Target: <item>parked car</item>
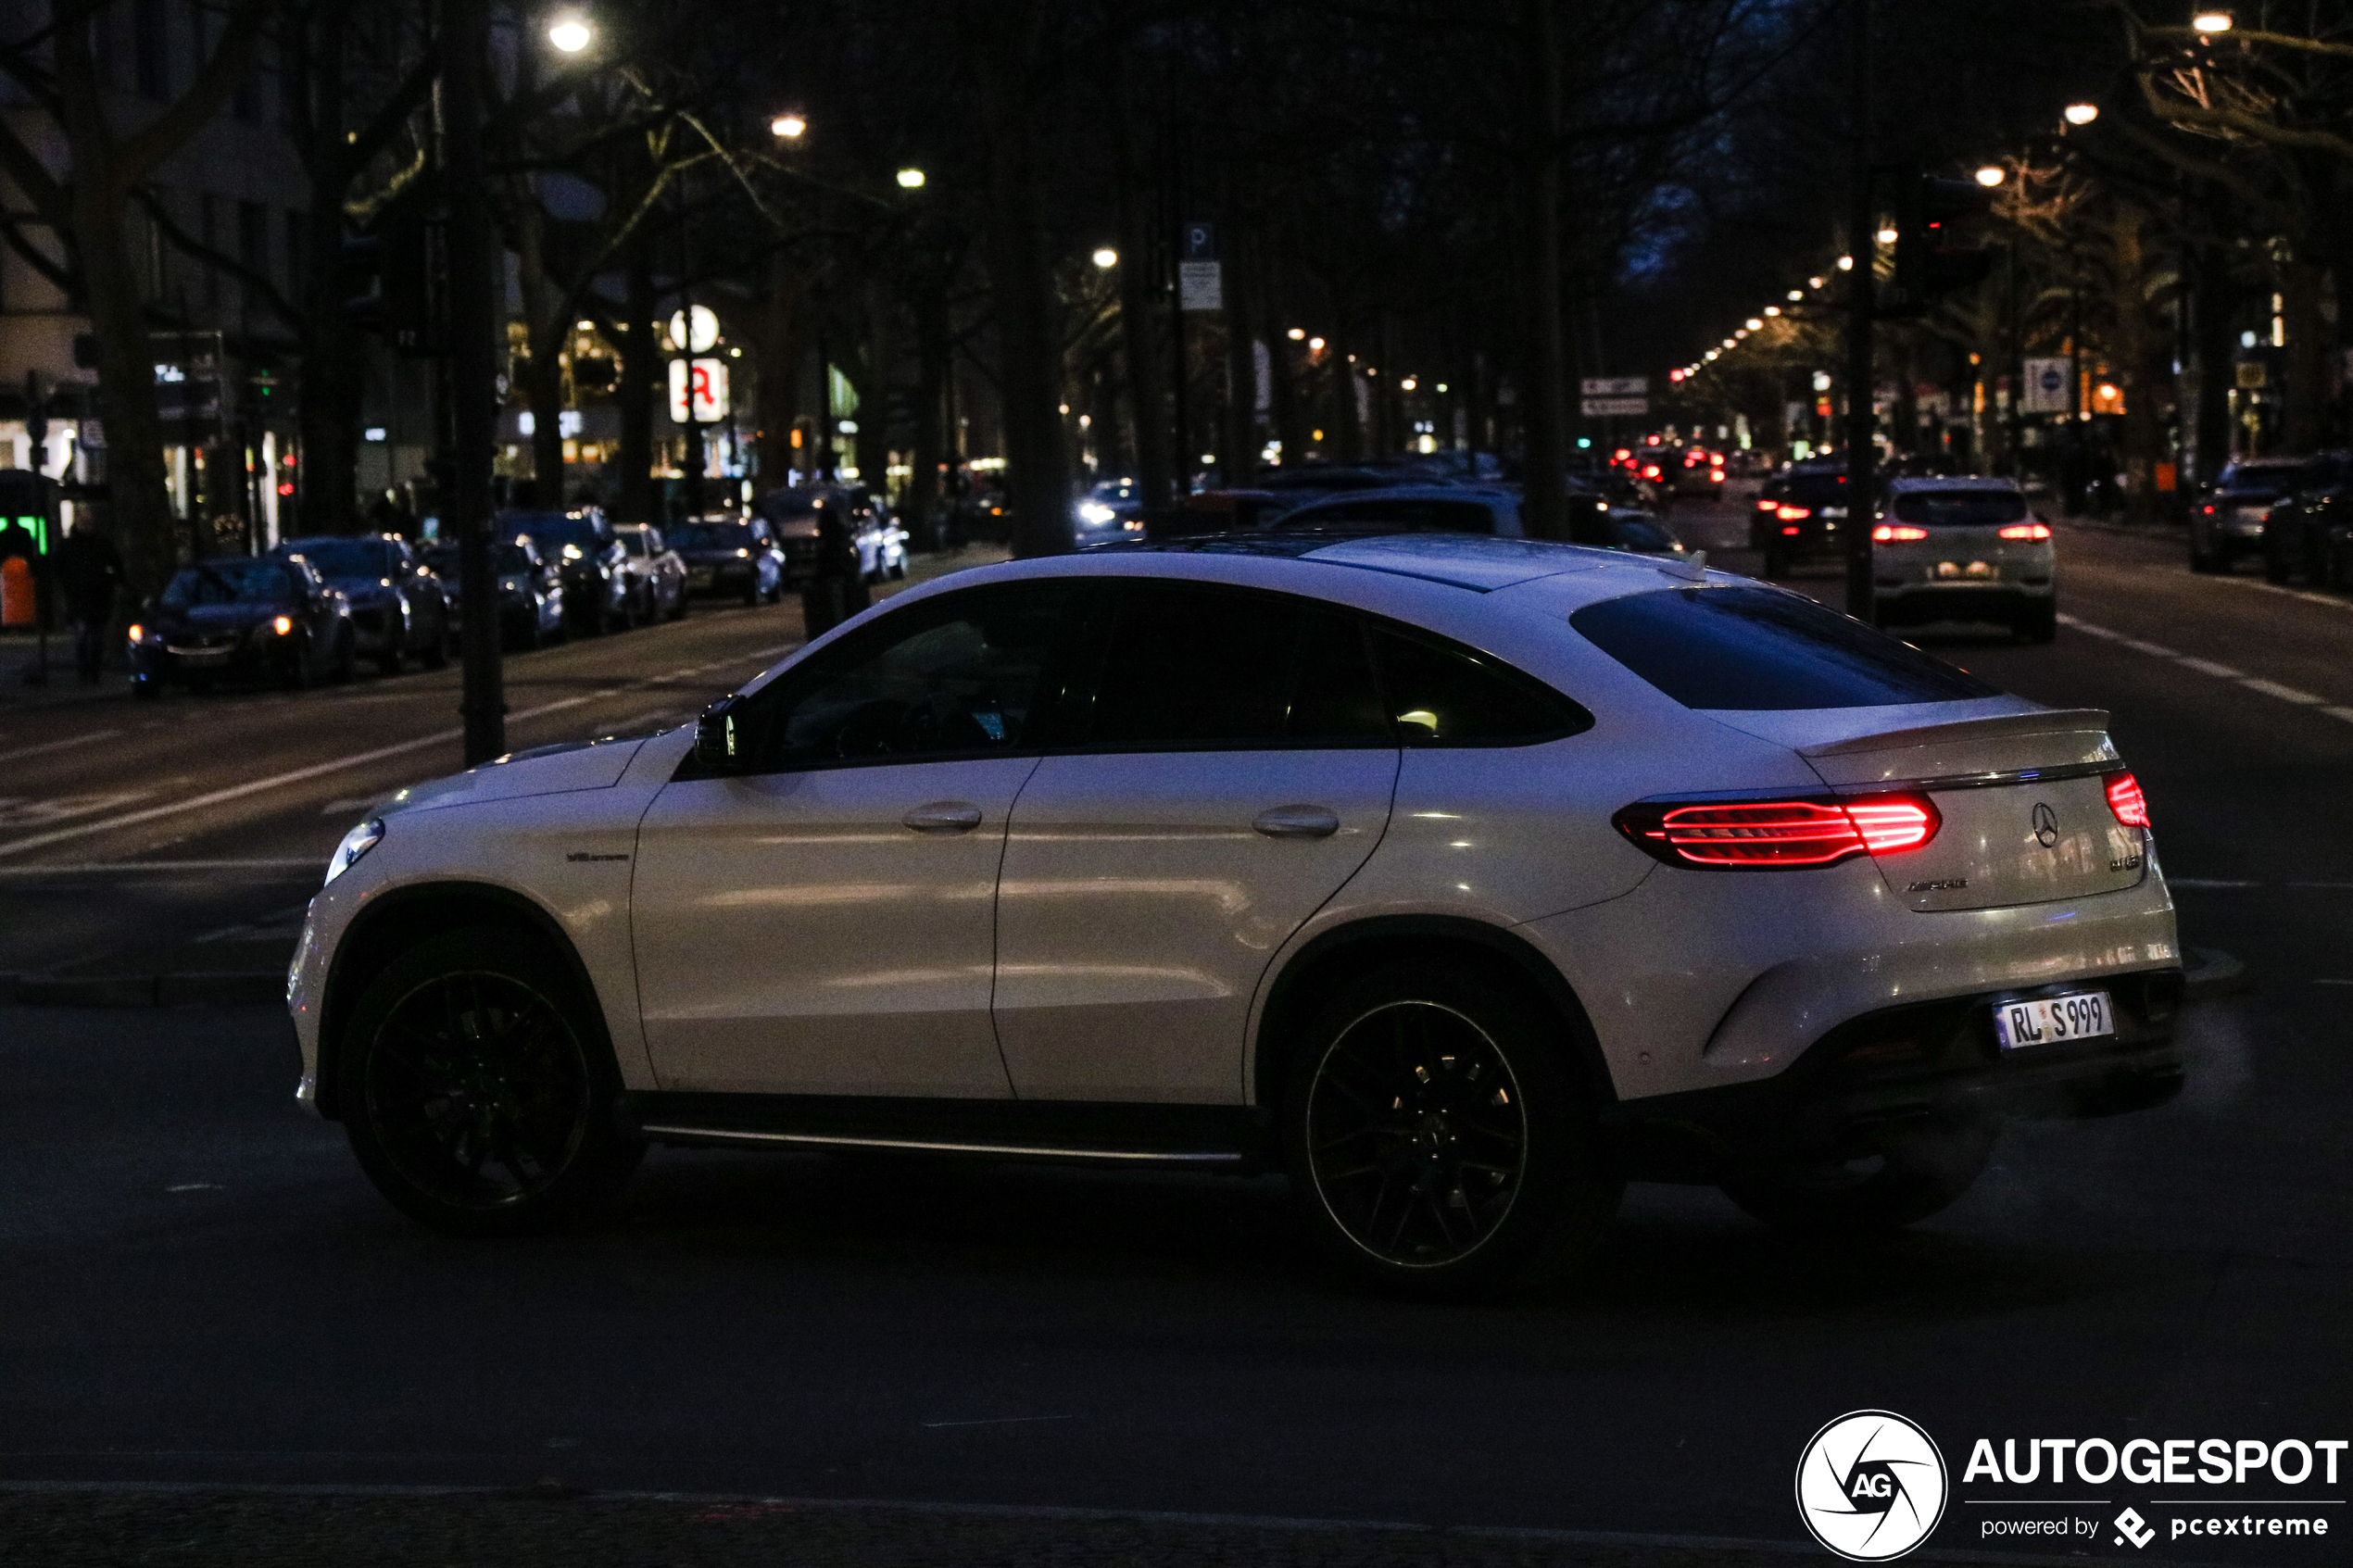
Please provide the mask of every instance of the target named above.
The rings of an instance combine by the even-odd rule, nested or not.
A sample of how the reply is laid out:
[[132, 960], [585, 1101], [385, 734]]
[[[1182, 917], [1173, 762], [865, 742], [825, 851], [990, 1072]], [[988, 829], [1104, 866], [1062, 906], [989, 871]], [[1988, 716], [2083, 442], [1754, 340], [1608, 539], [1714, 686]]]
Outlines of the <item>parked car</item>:
[[1875, 616], [1881, 626], [1909, 625], [1944, 621], [2000, 622], [2029, 641], [2048, 643], [2057, 635], [2054, 532], [2032, 509], [2015, 481], [1998, 478], [1894, 478], [1871, 533]]
[[1795, 563], [1817, 555], [1835, 556], [1843, 548], [1841, 530], [1847, 519], [1847, 461], [1843, 454], [1793, 461], [1765, 482], [1754, 505], [1750, 526], [1750, 546], [1764, 555], [1762, 573], [1768, 579], [1784, 578]]
[[717, 514], [670, 526], [665, 538], [686, 565], [688, 592], [741, 597], [747, 606], [779, 600], [786, 585], [786, 558], [765, 519]]
[[[1338, 495], [1304, 505], [1274, 520], [1269, 526], [1287, 531], [1345, 529], [1374, 533], [1428, 532], [1481, 533], [1515, 538], [1525, 536], [1524, 499], [1517, 490], [1464, 484], [1441, 486], [1410, 486]], [[1604, 548], [1680, 556], [1685, 549], [1670, 530], [1648, 513], [1616, 504], [1592, 491], [1574, 486], [1567, 491], [1573, 527], [1585, 536], [1583, 542]]]
[[446, 665], [451, 643], [451, 619], [441, 582], [398, 534], [384, 533], [354, 536], [308, 536], [283, 541], [270, 552], [279, 558], [299, 555], [349, 602], [358, 656], [374, 661], [385, 675], [398, 672], [404, 660], [413, 657], [430, 670]]
[[850, 509], [852, 542], [858, 552], [861, 574], [868, 583], [877, 583], [888, 580], [903, 580], [906, 574], [908, 534], [886, 504], [861, 486], [842, 492]]
[[1665, 464], [1673, 492], [1678, 497], [1688, 496], [1712, 497], [1722, 495], [1725, 474], [1723, 455], [1696, 445], [1682, 448]]
[[1749, 1212], [1788, 1230], [1848, 1237], [1902, 1227], [1951, 1205], [1988, 1164], [2007, 1117], [2092, 1117], [2158, 1105], [2180, 1091], [2181, 947], [2140, 789], [2095, 711], [2041, 709], [1789, 590], [1647, 559], [1523, 539], [1273, 532], [985, 566], [917, 587], [801, 650], [688, 725], [654, 737], [545, 749], [408, 790], [347, 834], [310, 909], [288, 985], [307, 1106], [343, 1122], [359, 1165], [393, 1205], [443, 1231], [494, 1236], [568, 1223], [611, 1202], [648, 1143], [1287, 1173], [1302, 1239], [1374, 1283], [1415, 1294], [1480, 1290], [1564, 1265], [1598, 1240], [1629, 1179], [1715, 1182]]
[[676, 620], [686, 615], [689, 602], [686, 587], [688, 570], [682, 557], [669, 546], [660, 530], [648, 524], [621, 524], [612, 530], [623, 551], [623, 562], [627, 580], [626, 591], [635, 620], [649, 621], [659, 618]]
[[179, 570], [128, 631], [133, 694], [151, 698], [174, 681], [194, 692], [206, 691], [220, 679], [261, 675], [299, 690], [321, 678], [349, 679], [357, 660], [357, 640], [346, 598], [325, 582], [306, 559], [299, 557], [229, 558], [198, 562]]
[[857, 558], [857, 571], [867, 583], [905, 576], [908, 535], [885, 507], [862, 486], [823, 486], [774, 491], [761, 499], [758, 512], [770, 525], [786, 558], [785, 584], [793, 587], [811, 579], [819, 569], [821, 521], [830, 508], [841, 519]]
[[541, 558], [556, 565], [562, 575], [564, 606], [573, 630], [592, 635], [627, 628], [634, 621], [634, 604], [623, 550], [599, 510], [592, 508], [563, 511], [510, 509], [498, 513], [496, 526], [500, 534], [529, 536]]
[[2191, 508], [2188, 547], [2190, 570], [2199, 572], [2229, 571], [2240, 556], [2264, 552], [2267, 516], [2275, 505], [2304, 487], [2309, 459], [2299, 458], [2240, 458], [2226, 465], [2211, 489]]
[[[490, 560], [494, 574], [501, 645], [510, 648], [535, 649], [563, 633], [566, 624], [562, 576], [557, 563], [544, 559], [525, 534], [491, 546]], [[455, 543], [438, 543], [427, 548], [425, 558], [444, 583], [450, 605], [453, 632], [463, 633], [459, 548]]]
[[[2353, 516], [2347, 495], [2353, 495], [2353, 454], [2331, 451], [2308, 458], [2295, 477], [2295, 489], [2272, 504], [2261, 521], [2261, 550], [2266, 579], [2283, 584], [2300, 575], [2316, 585], [2334, 583], [2331, 536]], [[2199, 506], [2193, 521], [2193, 530], [2206, 516], [2207, 503]]]
[[1145, 529], [1142, 488], [1132, 477], [1100, 481], [1089, 488], [1074, 508], [1074, 541], [1081, 547], [1140, 534]]

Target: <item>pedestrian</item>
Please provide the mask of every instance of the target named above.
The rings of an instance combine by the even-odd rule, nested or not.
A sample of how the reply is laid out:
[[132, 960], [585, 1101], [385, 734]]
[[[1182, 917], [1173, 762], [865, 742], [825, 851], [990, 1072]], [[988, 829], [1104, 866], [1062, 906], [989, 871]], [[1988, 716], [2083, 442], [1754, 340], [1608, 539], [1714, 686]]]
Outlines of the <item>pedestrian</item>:
[[849, 514], [838, 493], [821, 498], [817, 508], [819, 546], [812, 573], [801, 589], [805, 635], [812, 640], [868, 608], [871, 600], [849, 523]]
[[124, 578], [123, 567], [111, 541], [90, 521], [79, 521], [59, 547], [54, 571], [64, 599], [64, 608], [76, 626], [76, 661], [80, 681], [86, 685], [98, 683], [119, 589]]

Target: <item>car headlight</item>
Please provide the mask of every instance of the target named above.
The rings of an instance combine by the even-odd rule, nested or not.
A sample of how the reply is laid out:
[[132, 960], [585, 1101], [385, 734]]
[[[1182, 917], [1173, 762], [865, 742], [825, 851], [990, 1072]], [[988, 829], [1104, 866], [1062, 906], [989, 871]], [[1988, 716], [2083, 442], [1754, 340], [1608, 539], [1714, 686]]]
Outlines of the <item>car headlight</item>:
[[1089, 525], [1100, 526], [1111, 522], [1115, 514], [1110, 507], [1095, 502], [1088, 502], [1080, 506], [1078, 511], [1082, 521]]
[[371, 818], [356, 825], [344, 836], [332, 856], [325, 873], [325, 883], [330, 884], [345, 871], [348, 869], [380, 842], [384, 834], [385, 825], [382, 818]]
[[577, 545], [567, 544], [562, 546], [561, 553], [564, 559], [571, 560], [576, 560], [582, 558], [583, 553]]

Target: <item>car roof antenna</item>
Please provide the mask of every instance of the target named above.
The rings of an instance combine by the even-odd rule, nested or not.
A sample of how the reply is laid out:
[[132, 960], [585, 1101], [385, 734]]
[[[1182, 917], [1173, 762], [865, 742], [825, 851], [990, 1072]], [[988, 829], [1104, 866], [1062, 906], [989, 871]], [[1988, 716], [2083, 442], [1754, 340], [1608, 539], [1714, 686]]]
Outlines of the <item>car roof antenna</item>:
[[1656, 569], [1663, 573], [1685, 581], [1704, 583], [1706, 580], [1706, 550], [1701, 549], [1691, 553], [1687, 556], [1660, 562]]

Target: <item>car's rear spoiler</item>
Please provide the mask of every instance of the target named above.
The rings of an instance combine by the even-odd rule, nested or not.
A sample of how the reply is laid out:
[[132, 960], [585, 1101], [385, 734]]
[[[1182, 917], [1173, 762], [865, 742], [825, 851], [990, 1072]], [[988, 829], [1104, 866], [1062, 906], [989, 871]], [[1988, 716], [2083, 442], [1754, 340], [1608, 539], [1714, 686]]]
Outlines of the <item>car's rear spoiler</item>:
[[1871, 752], [2031, 735], [2089, 733], [2104, 734], [2109, 727], [2110, 712], [2098, 709], [2066, 709], [1982, 717], [1854, 737], [1798, 748], [1801, 756], [1813, 759]]
[[1856, 736], [1799, 747], [1799, 753], [1827, 783], [1838, 787], [1874, 787], [1906, 782], [1989, 782], [2012, 777], [2034, 777], [2113, 764], [2118, 756], [2107, 734], [2110, 714], [2099, 709], [2071, 709], [1994, 715]]

